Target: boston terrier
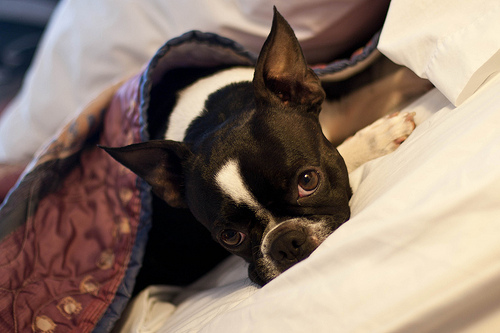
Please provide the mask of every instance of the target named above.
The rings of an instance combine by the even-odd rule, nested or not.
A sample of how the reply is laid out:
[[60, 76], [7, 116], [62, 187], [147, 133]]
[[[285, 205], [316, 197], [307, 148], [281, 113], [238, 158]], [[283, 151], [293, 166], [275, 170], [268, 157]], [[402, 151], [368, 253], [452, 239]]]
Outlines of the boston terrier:
[[368, 160], [393, 151], [412, 132], [414, 125], [411, 114], [397, 114], [381, 119], [348, 140], [337, 149], [325, 138], [318, 118], [325, 96], [320, 80], [308, 66], [292, 29], [275, 8], [272, 29], [262, 48], [255, 68], [238, 67], [226, 69], [197, 81], [180, 92], [175, 106], [170, 116], [164, 140], [155, 140], [118, 148], [102, 147], [115, 159], [130, 169], [152, 186], [152, 190], [171, 206], [189, 208], [194, 217], [208, 229], [215, 240], [230, 252], [244, 258], [249, 264], [249, 278], [257, 284], [264, 285], [298, 262], [308, 257], [332, 232], [350, 218], [349, 201], [352, 194], [348, 176], [349, 172]]

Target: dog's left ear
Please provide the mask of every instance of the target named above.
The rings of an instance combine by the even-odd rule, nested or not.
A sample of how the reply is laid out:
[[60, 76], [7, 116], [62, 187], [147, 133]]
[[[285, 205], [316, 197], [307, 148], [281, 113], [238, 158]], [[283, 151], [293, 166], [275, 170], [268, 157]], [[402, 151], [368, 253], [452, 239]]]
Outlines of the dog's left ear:
[[164, 140], [154, 140], [117, 148], [98, 146], [103, 149], [116, 160], [128, 168], [152, 186], [152, 191], [165, 201], [171, 206], [177, 208], [187, 208], [184, 193], [184, 179], [183, 164], [192, 154], [189, 148], [184, 143], [180, 142]]
[[259, 106], [277, 106], [304, 107], [308, 112], [319, 113], [325, 94], [318, 77], [308, 66], [299, 43], [292, 29], [288, 23], [274, 7], [274, 17], [271, 31], [260, 53], [256, 66], [253, 83], [256, 97], [256, 101]]

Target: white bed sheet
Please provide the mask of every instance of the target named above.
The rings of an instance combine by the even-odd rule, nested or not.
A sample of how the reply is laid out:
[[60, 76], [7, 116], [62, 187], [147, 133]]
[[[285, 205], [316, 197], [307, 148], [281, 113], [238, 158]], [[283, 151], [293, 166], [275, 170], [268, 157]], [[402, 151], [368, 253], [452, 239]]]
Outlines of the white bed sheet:
[[[496, 332], [500, 325], [500, 75], [493, 75], [474, 95], [458, 107], [453, 106], [436, 88], [408, 107], [419, 112], [421, 123], [403, 145], [394, 153], [369, 163], [353, 175], [356, 191], [352, 199], [352, 218], [334, 233], [306, 260], [293, 267], [261, 289], [255, 288], [246, 277], [245, 264], [235, 257], [198, 284], [198, 289], [208, 288], [184, 299], [170, 315], [155, 317], [155, 328], [145, 319], [158, 306], [166, 306], [157, 297], [146, 298], [131, 318], [142, 318], [142, 324], [126, 327], [128, 332], [394, 332]], [[182, 291], [169, 301], [184, 297]]]

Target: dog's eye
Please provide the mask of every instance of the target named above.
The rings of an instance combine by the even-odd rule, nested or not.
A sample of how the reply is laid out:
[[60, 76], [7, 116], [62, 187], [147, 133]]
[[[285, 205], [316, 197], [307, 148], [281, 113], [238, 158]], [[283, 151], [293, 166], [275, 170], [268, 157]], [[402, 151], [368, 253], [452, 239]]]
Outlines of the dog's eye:
[[220, 239], [225, 245], [233, 247], [238, 246], [243, 243], [244, 240], [246, 236], [244, 233], [229, 229], [225, 230], [223, 230], [220, 235]]
[[300, 198], [308, 196], [315, 192], [316, 188], [318, 187], [319, 181], [319, 173], [315, 170], [309, 170], [299, 175], [298, 183], [298, 193]]

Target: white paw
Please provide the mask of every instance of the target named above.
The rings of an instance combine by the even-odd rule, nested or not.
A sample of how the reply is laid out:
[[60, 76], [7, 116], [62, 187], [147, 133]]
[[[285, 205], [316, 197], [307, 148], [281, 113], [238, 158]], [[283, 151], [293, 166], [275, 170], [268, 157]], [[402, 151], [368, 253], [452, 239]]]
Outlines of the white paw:
[[366, 146], [371, 150], [374, 157], [379, 157], [390, 153], [399, 147], [408, 137], [412, 133], [416, 126], [414, 120], [415, 112], [397, 112], [379, 119], [367, 127], [356, 133], [355, 137], [360, 136], [356, 139], [363, 141]]
[[338, 148], [346, 163], [349, 173], [361, 165], [371, 160], [391, 153], [401, 145], [415, 129], [414, 112], [398, 112], [381, 118], [370, 125], [359, 131], [352, 137], [348, 139], [342, 144]]

